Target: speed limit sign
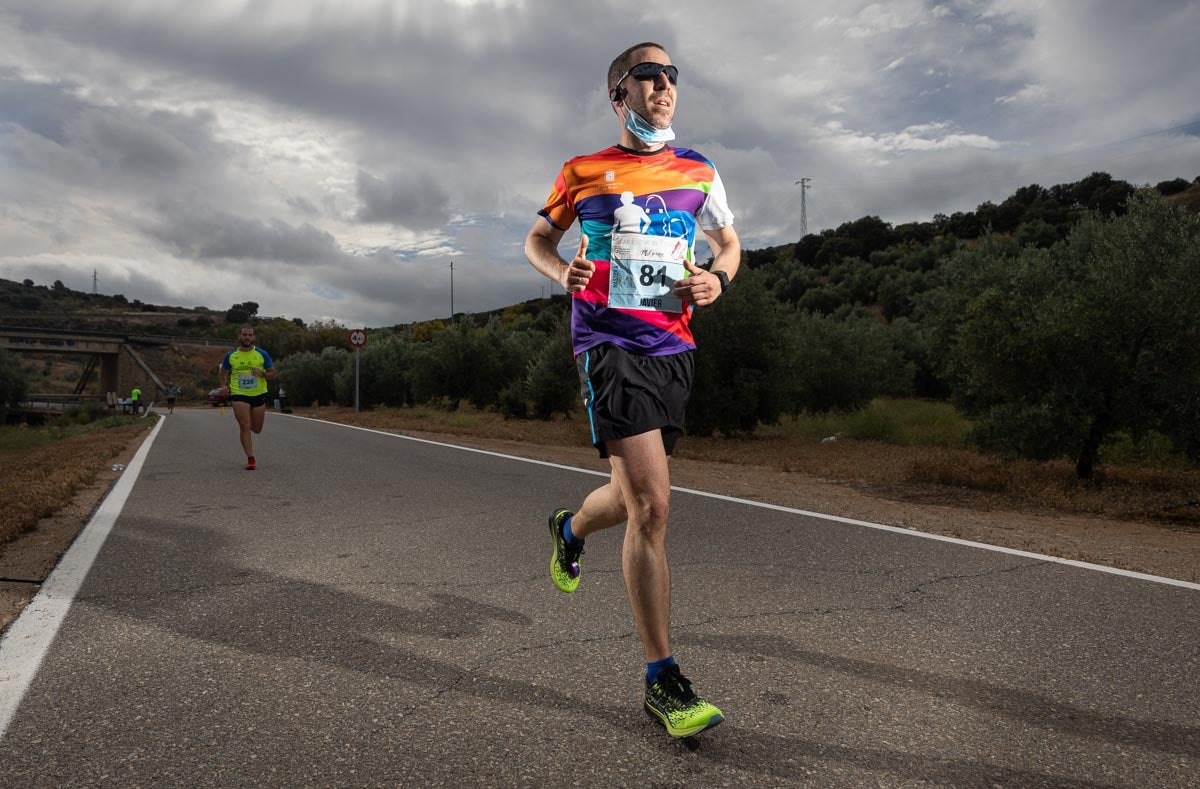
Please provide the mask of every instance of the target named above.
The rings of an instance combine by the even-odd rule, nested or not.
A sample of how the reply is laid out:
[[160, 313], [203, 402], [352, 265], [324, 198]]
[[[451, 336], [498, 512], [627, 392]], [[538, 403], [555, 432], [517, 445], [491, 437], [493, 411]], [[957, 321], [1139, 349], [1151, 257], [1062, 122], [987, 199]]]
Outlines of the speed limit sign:
[[349, 336], [349, 341], [352, 346], [358, 348], [365, 346], [367, 339], [365, 330], [361, 329], [355, 329], [350, 331]]

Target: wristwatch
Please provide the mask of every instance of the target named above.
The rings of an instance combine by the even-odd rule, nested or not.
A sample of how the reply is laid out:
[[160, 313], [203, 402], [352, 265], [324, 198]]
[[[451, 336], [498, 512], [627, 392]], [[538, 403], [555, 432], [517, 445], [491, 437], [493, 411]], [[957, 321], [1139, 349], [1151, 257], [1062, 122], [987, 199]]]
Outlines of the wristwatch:
[[730, 284], [730, 280], [728, 275], [725, 271], [717, 270], [712, 272], [719, 280], [721, 287], [721, 293], [723, 294], [728, 288]]

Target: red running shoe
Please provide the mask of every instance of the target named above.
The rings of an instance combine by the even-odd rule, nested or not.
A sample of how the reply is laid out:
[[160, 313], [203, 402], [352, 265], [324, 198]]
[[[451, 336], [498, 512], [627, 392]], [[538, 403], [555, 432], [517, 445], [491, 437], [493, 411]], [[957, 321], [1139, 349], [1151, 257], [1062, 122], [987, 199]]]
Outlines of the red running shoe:
[[254, 457], [250, 456], [247, 460], [247, 463], [245, 467], [246, 470], [256, 470], [256, 462]]

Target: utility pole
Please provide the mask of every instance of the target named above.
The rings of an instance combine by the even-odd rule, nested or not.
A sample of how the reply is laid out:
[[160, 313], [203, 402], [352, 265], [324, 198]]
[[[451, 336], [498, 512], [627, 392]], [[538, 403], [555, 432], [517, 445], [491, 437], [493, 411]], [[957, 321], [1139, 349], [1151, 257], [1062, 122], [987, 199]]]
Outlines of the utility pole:
[[453, 323], [454, 311], [454, 301], [453, 260], [450, 260], [450, 319]]
[[796, 181], [794, 185], [801, 185], [801, 234], [802, 238], [807, 235], [806, 193], [811, 186], [809, 182], [813, 179], [807, 177], [803, 177]]
[[98, 288], [98, 278], [97, 271], [98, 270], [94, 269], [93, 274], [93, 292], [92, 290], [93, 295], [97, 295], [98, 291], [97, 286]]

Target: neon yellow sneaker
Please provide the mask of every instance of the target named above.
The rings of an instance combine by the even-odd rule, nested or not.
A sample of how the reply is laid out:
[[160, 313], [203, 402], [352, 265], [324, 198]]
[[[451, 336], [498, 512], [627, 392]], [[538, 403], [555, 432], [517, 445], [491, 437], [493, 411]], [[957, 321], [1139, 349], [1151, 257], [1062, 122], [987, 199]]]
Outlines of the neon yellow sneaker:
[[550, 564], [550, 575], [557, 588], [565, 593], [572, 593], [578, 588], [580, 572], [579, 558], [584, 549], [582, 541], [567, 543], [563, 536], [563, 524], [573, 513], [564, 509], [558, 509], [549, 517], [549, 527], [553, 542], [554, 548]]
[[683, 677], [677, 665], [671, 665], [661, 671], [653, 684], [646, 682], [645, 703], [645, 712], [664, 726], [672, 737], [689, 737], [715, 726], [724, 720], [723, 715], [715, 706], [700, 698], [692, 691], [690, 681]]

